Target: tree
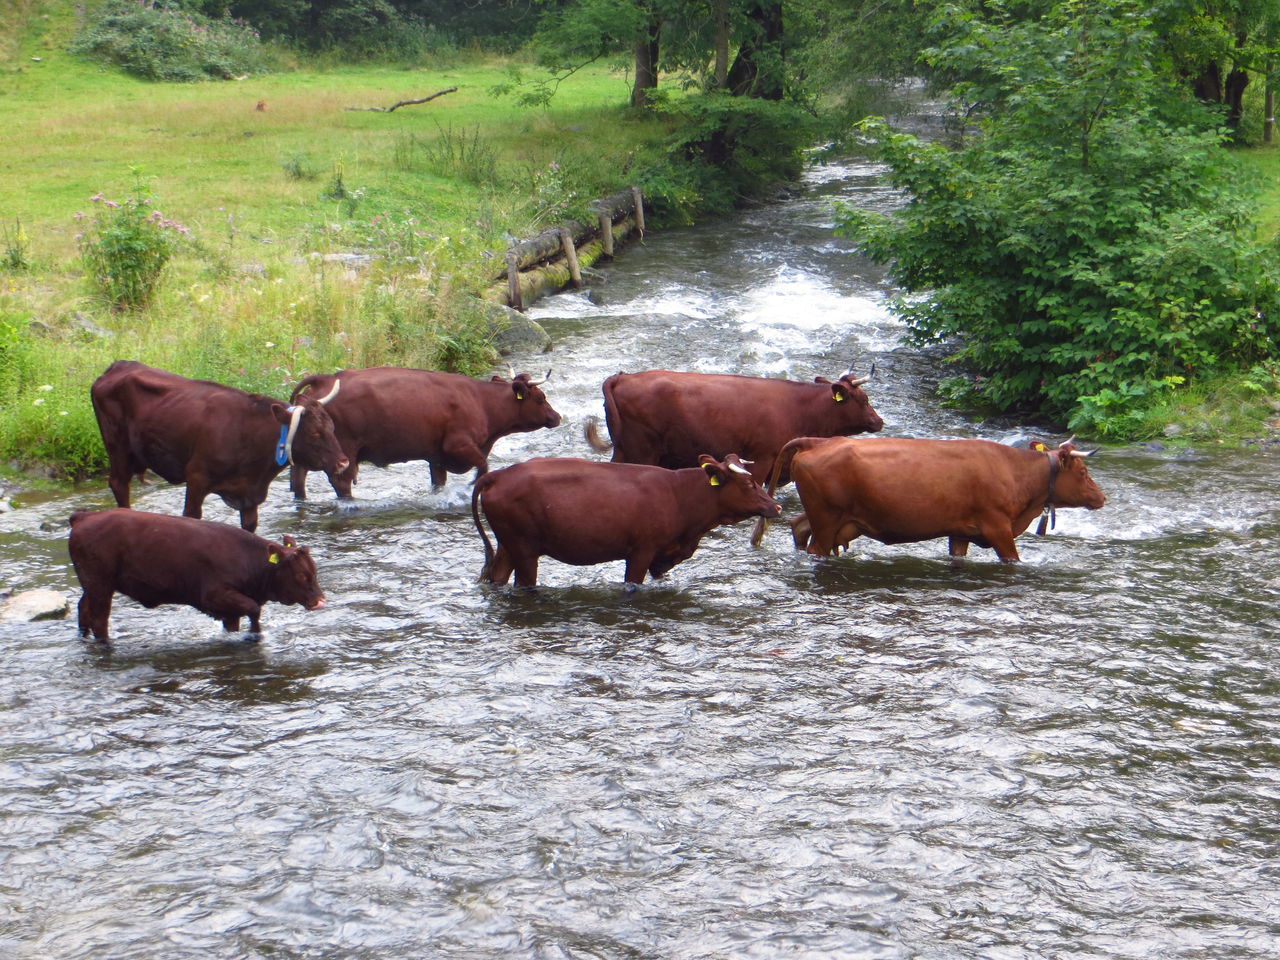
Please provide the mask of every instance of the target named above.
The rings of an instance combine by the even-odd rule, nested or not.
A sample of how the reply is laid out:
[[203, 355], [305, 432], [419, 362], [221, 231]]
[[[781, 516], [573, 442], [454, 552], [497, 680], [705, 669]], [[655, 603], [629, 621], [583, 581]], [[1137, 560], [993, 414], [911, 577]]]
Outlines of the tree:
[[841, 224], [870, 257], [885, 263], [908, 295], [896, 305], [918, 342], [949, 342], [970, 374], [948, 385], [954, 393], [1001, 410], [1039, 410], [1070, 420], [1075, 428], [1122, 433], [1135, 429], [1143, 404], [1191, 377], [1275, 355], [1279, 333], [1275, 251], [1256, 244], [1232, 156], [1219, 149], [1224, 133], [1185, 93], [1145, 12], [1123, 0], [1096, 0], [1088, 4], [1062, 3], [1039, 21], [992, 25], [955, 8], [945, 11], [948, 39], [928, 54], [932, 66], [969, 77], [957, 94], [988, 105], [978, 133], [956, 150], [894, 132], [880, 121], [865, 125], [909, 200], [896, 218], [846, 209]]

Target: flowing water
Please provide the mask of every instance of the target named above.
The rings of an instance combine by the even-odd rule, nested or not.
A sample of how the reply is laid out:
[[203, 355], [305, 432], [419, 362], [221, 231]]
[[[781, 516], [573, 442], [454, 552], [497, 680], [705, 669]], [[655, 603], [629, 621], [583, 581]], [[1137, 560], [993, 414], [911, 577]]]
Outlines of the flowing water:
[[[318, 613], [269, 605], [263, 642], [248, 643], [188, 607], [148, 611], [118, 598], [112, 650], [77, 640], [73, 620], [0, 627], [0, 956], [26, 958], [1095, 958], [1268, 958], [1280, 955], [1280, 634], [1273, 620], [1280, 589], [1275, 447], [1178, 452], [1137, 446], [1105, 450], [1091, 470], [1111, 499], [1101, 512], [1061, 511], [1053, 535], [1021, 538], [1022, 565], [1002, 566], [987, 549], [953, 567], [943, 541], [894, 548], [859, 540], [844, 558], [820, 562], [794, 552], [783, 524], [753, 551], [747, 525], [715, 531], [666, 581], [624, 593], [621, 564], [575, 569], [544, 559], [536, 593], [477, 585], [482, 556], [463, 477], [433, 496], [424, 464], [363, 469], [357, 511], [338, 511], [323, 477], [312, 475], [310, 504], [296, 508], [280, 480], [261, 514], [263, 535], [292, 534], [313, 549], [331, 603]], [[546, 390], [566, 421], [559, 429], [499, 441], [495, 468], [535, 455], [587, 455], [580, 426], [601, 408], [599, 384], [611, 372], [659, 367], [809, 378], [878, 365], [869, 392], [891, 435], [1028, 438], [1032, 427], [972, 423], [931, 400], [941, 360], [900, 345], [882, 276], [831, 235], [833, 197], [884, 209], [896, 201], [869, 164], [816, 167], [801, 197], [713, 225], [649, 235], [587, 293], [549, 298], [534, 310], [557, 342], [552, 356], [516, 358], [519, 369], [556, 368]], [[111, 504], [103, 484], [3, 516], [0, 582], [79, 593], [66, 556], [64, 518], [74, 509]], [[154, 485], [139, 493], [140, 509], [179, 513], [182, 490]], [[234, 523], [235, 514], [211, 499], [206, 516]]]

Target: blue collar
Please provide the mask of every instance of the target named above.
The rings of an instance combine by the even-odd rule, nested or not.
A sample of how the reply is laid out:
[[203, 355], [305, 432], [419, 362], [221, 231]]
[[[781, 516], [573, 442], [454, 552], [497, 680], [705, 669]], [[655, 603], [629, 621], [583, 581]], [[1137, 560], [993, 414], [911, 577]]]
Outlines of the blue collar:
[[288, 452], [286, 448], [288, 429], [288, 425], [282, 425], [278, 441], [275, 452], [275, 463], [279, 466], [284, 466], [288, 461]]

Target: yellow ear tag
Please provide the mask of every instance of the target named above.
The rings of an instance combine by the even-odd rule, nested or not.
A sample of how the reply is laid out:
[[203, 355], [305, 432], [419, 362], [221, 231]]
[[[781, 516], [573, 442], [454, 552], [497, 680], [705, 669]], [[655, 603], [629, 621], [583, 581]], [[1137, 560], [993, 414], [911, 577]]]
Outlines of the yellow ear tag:
[[1041, 452], [1046, 452], [1048, 448], [1043, 442], [1036, 441], [1032, 443], [1031, 448], [1036, 451]]
[[838, 403], [844, 402], [845, 398], [843, 394], [837, 393], [833, 395], [834, 401]]
[[278, 564], [280, 560], [280, 553], [272, 552], [268, 558], [268, 562], [274, 564]]
[[711, 486], [715, 487], [721, 484], [720, 478], [712, 474], [709, 478], [709, 482]]
[[516, 393], [515, 396], [518, 401], [522, 401], [524, 399], [524, 395], [521, 393]]

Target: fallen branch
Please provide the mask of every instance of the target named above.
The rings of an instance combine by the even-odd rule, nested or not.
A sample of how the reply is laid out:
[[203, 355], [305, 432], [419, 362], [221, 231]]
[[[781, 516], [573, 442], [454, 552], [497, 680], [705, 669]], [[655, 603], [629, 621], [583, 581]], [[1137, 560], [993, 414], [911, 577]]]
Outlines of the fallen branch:
[[389, 113], [403, 106], [413, 105], [425, 103], [445, 94], [456, 92], [457, 87], [451, 87], [437, 92], [426, 97], [400, 101], [389, 107], [347, 107], [346, 110], [351, 111], [361, 111], [384, 112]]

